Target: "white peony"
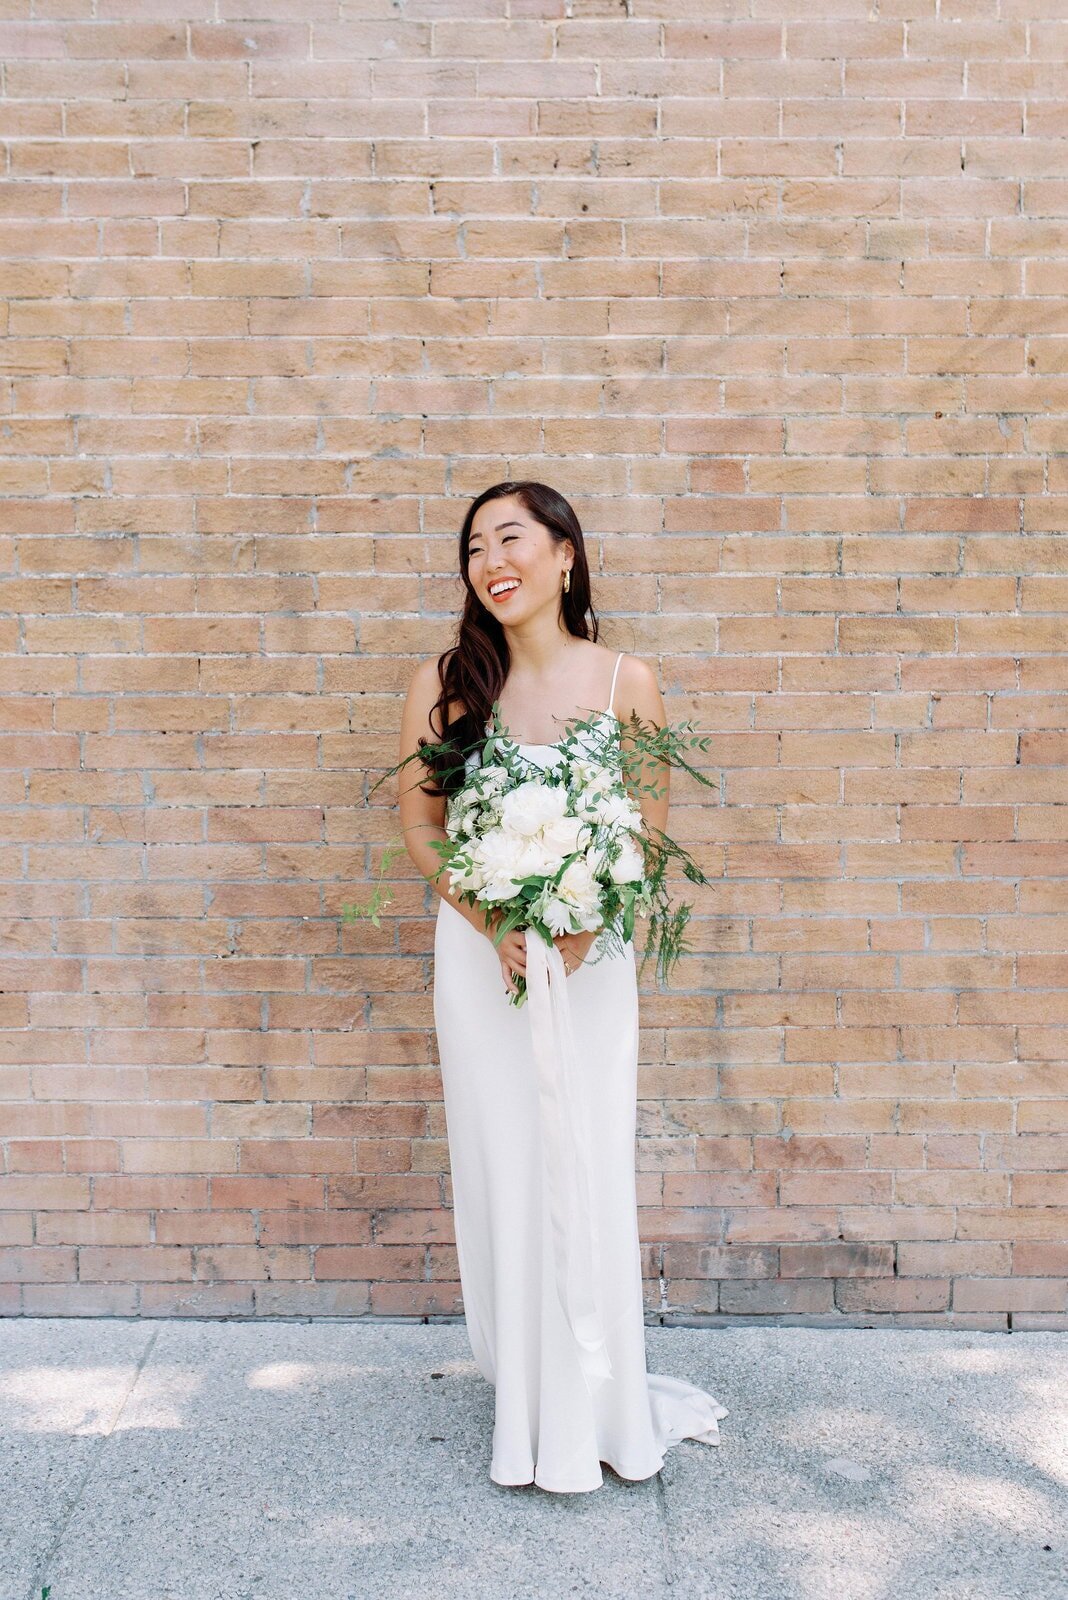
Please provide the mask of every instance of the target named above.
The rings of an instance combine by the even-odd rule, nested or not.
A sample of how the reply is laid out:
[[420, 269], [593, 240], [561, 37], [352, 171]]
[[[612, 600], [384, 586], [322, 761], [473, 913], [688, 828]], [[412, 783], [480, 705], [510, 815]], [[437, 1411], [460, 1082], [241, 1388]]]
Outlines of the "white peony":
[[555, 858], [555, 870], [567, 856], [585, 848], [589, 835], [589, 828], [582, 819], [562, 814], [543, 825], [540, 834], [547, 856]]
[[635, 808], [626, 793], [613, 792], [592, 795], [586, 812], [599, 823], [605, 826], [632, 826]]
[[545, 825], [564, 816], [567, 806], [567, 795], [562, 787], [547, 784], [537, 779], [522, 781], [504, 796], [500, 804], [502, 828], [529, 836], [537, 834]]
[[465, 796], [464, 800], [450, 809], [447, 831], [452, 837], [462, 839], [479, 831], [479, 807], [476, 799]]
[[553, 895], [543, 895], [536, 903], [536, 915], [548, 928], [554, 937], [559, 934], [577, 931], [575, 924], [578, 920], [574, 907]]
[[612, 881], [616, 883], [626, 883], [640, 881], [644, 875], [644, 863], [642, 854], [632, 839], [627, 838], [622, 841], [622, 848], [616, 860], [610, 864], [609, 870]]
[[[641, 815], [638, 811], [631, 826], [619, 825], [597, 827], [593, 835], [593, 841], [586, 854], [593, 873], [603, 881], [607, 878], [617, 882], [631, 881], [633, 876], [642, 876], [644, 872], [644, 857], [634, 834], [640, 832]], [[617, 874], [622, 870], [618, 860], [613, 872], [612, 857], [618, 846], [625, 854], [619, 859], [627, 862], [626, 876], [621, 877]], [[630, 870], [635, 859], [639, 862], [640, 870], [636, 875]]]
[[482, 887], [483, 875], [481, 868], [465, 856], [456, 856], [450, 864], [448, 870], [449, 881], [456, 893], [464, 891], [472, 891], [477, 894]]
[[616, 783], [618, 777], [609, 767], [598, 761], [579, 758], [575, 758], [570, 762], [571, 785], [584, 792], [595, 789], [608, 789]]
[[595, 841], [587, 853], [587, 859], [591, 871], [597, 878], [603, 880], [609, 877], [610, 857], [609, 847], [613, 834], [606, 830], [599, 830], [595, 836]]
[[503, 766], [496, 764], [491, 764], [479, 770], [480, 784], [483, 793], [486, 797], [499, 793], [510, 780], [507, 771]]
[[598, 886], [585, 857], [576, 857], [567, 867], [561, 875], [556, 890], [558, 895], [568, 898], [577, 903], [588, 903], [598, 895]]
[[449, 805], [447, 831], [460, 848], [448, 872], [454, 892], [472, 893], [487, 905], [515, 900], [532, 881], [541, 890], [531, 907], [534, 915], [553, 935], [582, 930], [598, 931], [605, 921], [602, 903], [605, 884], [636, 885], [640, 897], [645, 858], [628, 831], [642, 827], [641, 811], [625, 789], [620, 773], [585, 751], [569, 756], [566, 785], [549, 781], [537, 762], [530, 777], [516, 781], [516, 772], [495, 763], [479, 769]]
[[588, 820], [597, 820], [602, 806], [617, 784], [617, 779], [608, 769], [591, 763], [574, 763], [572, 769], [575, 779], [572, 791], [572, 806], [576, 814]]
[[548, 848], [541, 835], [530, 837], [519, 835], [508, 835], [511, 841], [511, 868], [514, 878], [520, 879], [530, 876], [549, 876], [557, 870], [561, 860], [552, 849]]
[[[516, 881], [517, 853], [514, 839], [503, 829], [489, 829], [475, 844], [472, 851], [473, 861], [483, 874], [482, 897], [490, 901], [507, 900], [519, 893], [520, 883]], [[518, 877], [525, 875], [520, 871]]]

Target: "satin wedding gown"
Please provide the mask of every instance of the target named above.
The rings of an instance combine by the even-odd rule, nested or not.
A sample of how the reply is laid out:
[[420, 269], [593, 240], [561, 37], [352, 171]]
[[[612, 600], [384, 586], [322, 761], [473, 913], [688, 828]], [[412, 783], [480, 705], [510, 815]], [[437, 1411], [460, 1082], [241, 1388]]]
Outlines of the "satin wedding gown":
[[[635, 1175], [638, 1002], [634, 945], [603, 956], [598, 936], [579, 970], [566, 977], [559, 951], [528, 933], [527, 1001], [518, 1009], [508, 1001], [496, 948], [445, 899], [440, 897], [435, 928], [434, 1007], [449, 1145], [458, 1261], [470, 1347], [482, 1376], [496, 1388], [490, 1478], [503, 1486], [534, 1484], [555, 1492], [592, 1491], [603, 1484], [602, 1461], [625, 1479], [646, 1479], [661, 1469], [667, 1448], [687, 1437], [718, 1445], [718, 1420], [729, 1412], [710, 1395], [685, 1381], [647, 1373]], [[518, 743], [518, 749], [537, 767], [553, 762], [557, 746]], [[612, 713], [618, 656], [605, 717]]]

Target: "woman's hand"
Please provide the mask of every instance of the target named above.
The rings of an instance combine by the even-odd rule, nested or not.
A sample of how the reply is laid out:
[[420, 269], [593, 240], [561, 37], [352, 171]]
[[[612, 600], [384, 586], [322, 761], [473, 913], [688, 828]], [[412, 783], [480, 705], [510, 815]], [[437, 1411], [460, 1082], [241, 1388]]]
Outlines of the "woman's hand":
[[[526, 969], [526, 955], [525, 932], [521, 929], [511, 929], [495, 947], [499, 960], [506, 993], [519, 993], [515, 975], [520, 973], [525, 979]], [[485, 932], [492, 944], [503, 917], [500, 908], [494, 908], [487, 914]]]
[[[512, 928], [495, 948], [499, 958], [506, 993], [518, 993], [517, 974], [526, 977], [527, 955], [525, 930]], [[567, 974], [571, 975], [580, 967], [600, 930], [584, 930], [577, 933], [569, 933], [555, 936], [553, 943], [560, 952]], [[486, 932], [492, 943], [494, 931], [500, 920], [499, 912], [492, 918]]]
[[570, 975], [580, 967], [594, 942], [600, 929], [558, 935], [554, 937], [554, 944], [561, 954], [566, 972]]
[[522, 930], [512, 929], [503, 938], [496, 948], [499, 956], [506, 992], [519, 993], [515, 977], [516, 972], [525, 978], [527, 961], [525, 935]]

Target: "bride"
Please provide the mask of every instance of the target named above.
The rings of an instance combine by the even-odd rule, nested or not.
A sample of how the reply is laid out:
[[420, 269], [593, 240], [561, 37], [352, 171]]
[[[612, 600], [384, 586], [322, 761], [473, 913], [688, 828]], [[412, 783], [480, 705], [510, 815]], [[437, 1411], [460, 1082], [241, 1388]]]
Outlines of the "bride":
[[[492, 943], [500, 915], [452, 898], [431, 839], [445, 840], [445, 803], [465, 772], [428, 757], [427, 776], [402, 788], [400, 814], [407, 853], [438, 894], [434, 952], [434, 1013], [447, 1127], [458, 1266], [471, 1354], [496, 1397], [489, 1475], [497, 1484], [578, 1493], [602, 1486], [604, 1464], [629, 1481], [655, 1476], [670, 1446], [687, 1437], [718, 1445], [718, 1420], [729, 1414], [709, 1393], [681, 1379], [647, 1373], [634, 1165], [639, 1017], [633, 939], [620, 950], [603, 944], [597, 931], [558, 935], [550, 950], [519, 929]], [[655, 672], [646, 661], [599, 645], [583, 531], [569, 502], [546, 484], [524, 481], [496, 484], [470, 504], [459, 535], [459, 570], [465, 593], [454, 646], [418, 664], [401, 717], [400, 757], [449, 738], [464, 752], [467, 771], [478, 761], [492, 706], [533, 773], [556, 760], [567, 722], [598, 713], [626, 749], [624, 727], [632, 713], [657, 728], [667, 721]], [[640, 781], [643, 823], [665, 830], [669, 805], [668, 766], [646, 762]], [[583, 1281], [563, 1294], [566, 1261], [584, 1263]], [[539, 974], [556, 993], [539, 1008], [530, 983]], [[520, 974], [528, 980], [528, 1004], [517, 1008], [509, 999]], [[566, 1190], [582, 1201], [562, 1210], [558, 1197]]]

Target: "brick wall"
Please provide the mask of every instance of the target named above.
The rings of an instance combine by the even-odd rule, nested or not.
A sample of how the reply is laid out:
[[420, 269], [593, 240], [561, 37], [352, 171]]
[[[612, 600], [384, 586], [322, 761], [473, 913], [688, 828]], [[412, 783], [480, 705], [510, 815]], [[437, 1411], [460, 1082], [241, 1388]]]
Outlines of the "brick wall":
[[185, 21], [129, 0], [4, 8], [3, 97], [2, 681], [3, 953], [0, 959], [0, 1310], [8, 1314], [454, 1314], [460, 1307], [430, 990], [433, 896], [402, 857], [382, 927], [339, 925], [340, 905], [364, 895], [399, 824], [385, 785], [368, 805], [369, 775], [395, 761], [400, 704], [415, 660], [450, 643], [456, 606], [455, 537], [468, 498], [505, 475], [543, 477], [571, 497], [588, 533], [604, 642], [656, 660], [669, 712], [710, 732], [717, 796], [675, 776], [672, 821], [716, 885], [694, 895], [693, 949], [665, 994], [643, 985], [638, 1165], [649, 1311], [1013, 1327], [1066, 1326], [1067, 811], [1068, 388], [1066, 384], [1064, 20], [1042, 6], [750, 8], [691, 0], [307, 0], [251, 6], [205, 3]]

